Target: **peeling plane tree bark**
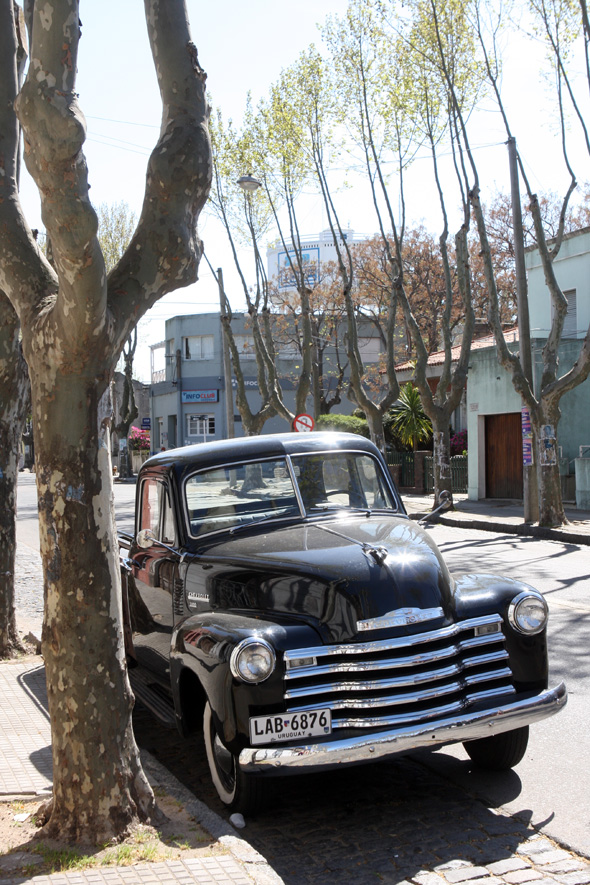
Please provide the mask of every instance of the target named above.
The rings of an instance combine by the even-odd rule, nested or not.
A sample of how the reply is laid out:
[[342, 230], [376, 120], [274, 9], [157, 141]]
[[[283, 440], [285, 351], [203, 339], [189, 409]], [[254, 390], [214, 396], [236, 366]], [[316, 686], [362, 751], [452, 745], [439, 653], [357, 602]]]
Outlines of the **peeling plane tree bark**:
[[28, 396], [28, 374], [19, 339], [19, 323], [15, 312], [5, 295], [0, 290], [0, 451], [2, 455], [0, 461], [0, 574], [0, 658], [9, 657], [23, 649], [18, 636], [15, 614], [15, 589], [14, 582], [16, 535], [16, 489], [20, 448]]
[[[0, 179], [4, 185], [0, 207], [0, 283], [21, 322], [23, 348], [31, 378], [45, 599], [43, 642], [52, 733], [54, 785], [46, 826], [47, 835], [97, 843], [123, 834], [139, 819], [147, 820], [155, 811], [154, 798], [141, 766], [131, 727], [132, 696], [127, 677], [123, 649], [118, 551], [114, 522], [108, 422], [98, 420], [98, 405], [109, 384], [121, 349], [139, 318], [165, 293], [195, 281], [202, 249], [196, 231], [197, 219], [210, 191], [211, 171], [205, 80], [190, 33], [183, 0], [145, 0], [145, 16], [163, 104], [161, 135], [148, 163], [145, 198], [139, 224], [126, 253], [108, 279], [97, 239], [97, 217], [90, 203], [84, 154], [85, 124], [74, 87], [80, 33], [77, 0], [30, 3], [30, 65], [20, 93], [15, 72], [16, 38], [14, 0], [0, 0], [0, 78], [13, 85], [13, 100], [0, 108]], [[21, 212], [17, 182], [18, 126], [15, 109], [23, 129], [25, 162], [41, 194], [43, 220], [52, 244], [54, 267], [50, 266], [39, 251]]]

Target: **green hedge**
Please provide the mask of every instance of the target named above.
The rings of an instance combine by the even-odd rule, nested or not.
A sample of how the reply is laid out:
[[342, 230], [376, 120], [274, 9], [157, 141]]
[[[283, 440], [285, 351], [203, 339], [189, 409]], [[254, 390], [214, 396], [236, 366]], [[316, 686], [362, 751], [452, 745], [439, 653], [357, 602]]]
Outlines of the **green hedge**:
[[327, 414], [319, 417], [315, 424], [316, 430], [322, 430], [354, 433], [365, 437], [370, 438], [369, 430], [367, 420], [353, 416], [337, 414]]

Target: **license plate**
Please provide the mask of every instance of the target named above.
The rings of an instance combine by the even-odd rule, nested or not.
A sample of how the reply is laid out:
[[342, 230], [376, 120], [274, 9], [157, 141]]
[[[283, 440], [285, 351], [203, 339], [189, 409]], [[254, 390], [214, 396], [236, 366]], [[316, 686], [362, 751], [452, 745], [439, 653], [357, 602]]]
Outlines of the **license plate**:
[[332, 734], [331, 710], [318, 710], [298, 713], [251, 717], [249, 721], [250, 725], [250, 738], [252, 746]]

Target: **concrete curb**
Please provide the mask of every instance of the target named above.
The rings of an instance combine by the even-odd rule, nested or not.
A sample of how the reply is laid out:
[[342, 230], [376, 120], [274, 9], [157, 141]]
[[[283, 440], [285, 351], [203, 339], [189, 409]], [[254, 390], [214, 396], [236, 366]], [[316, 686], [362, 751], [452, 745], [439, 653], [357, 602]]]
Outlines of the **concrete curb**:
[[[526, 536], [538, 538], [545, 540], [554, 540], [581, 545], [590, 545], [590, 534], [579, 533], [572, 530], [555, 529], [533, 525], [508, 523], [504, 522], [474, 518], [462, 518], [445, 515], [441, 515], [431, 520], [441, 524], [461, 528], [466, 527], [485, 531]], [[417, 514], [410, 517], [418, 519], [423, 518], [423, 514]]]
[[152, 786], [157, 785], [162, 787], [166, 793], [181, 802], [186, 811], [196, 819], [198, 823], [226, 848], [228, 849], [237, 862], [243, 865], [246, 871], [257, 885], [284, 885], [284, 881], [272, 868], [263, 856], [247, 842], [238, 836], [233, 827], [196, 797], [147, 751], [140, 751], [143, 768]]

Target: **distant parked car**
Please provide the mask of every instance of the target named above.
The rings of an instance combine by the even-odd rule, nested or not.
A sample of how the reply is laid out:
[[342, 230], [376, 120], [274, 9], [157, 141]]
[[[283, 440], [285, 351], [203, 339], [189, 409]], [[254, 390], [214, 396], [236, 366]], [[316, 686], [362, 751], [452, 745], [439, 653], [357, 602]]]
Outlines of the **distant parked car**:
[[556, 713], [567, 701], [565, 685], [548, 689], [547, 606], [541, 593], [511, 578], [470, 574], [452, 578], [429, 533], [409, 519], [379, 451], [361, 436], [335, 433], [294, 433], [215, 442], [159, 453], [144, 463], [138, 476], [135, 536], [121, 535], [127, 652], [134, 692], [156, 715], [185, 735], [202, 728], [212, 780], [222, 801], [231, 809], [251, 811], [262, 803], [268, 776], [286, 775], [374, 761], [419, 748], [463, 742], [473, 761], [498, 770], [515, 766], [526, 752], [529, 724]]

